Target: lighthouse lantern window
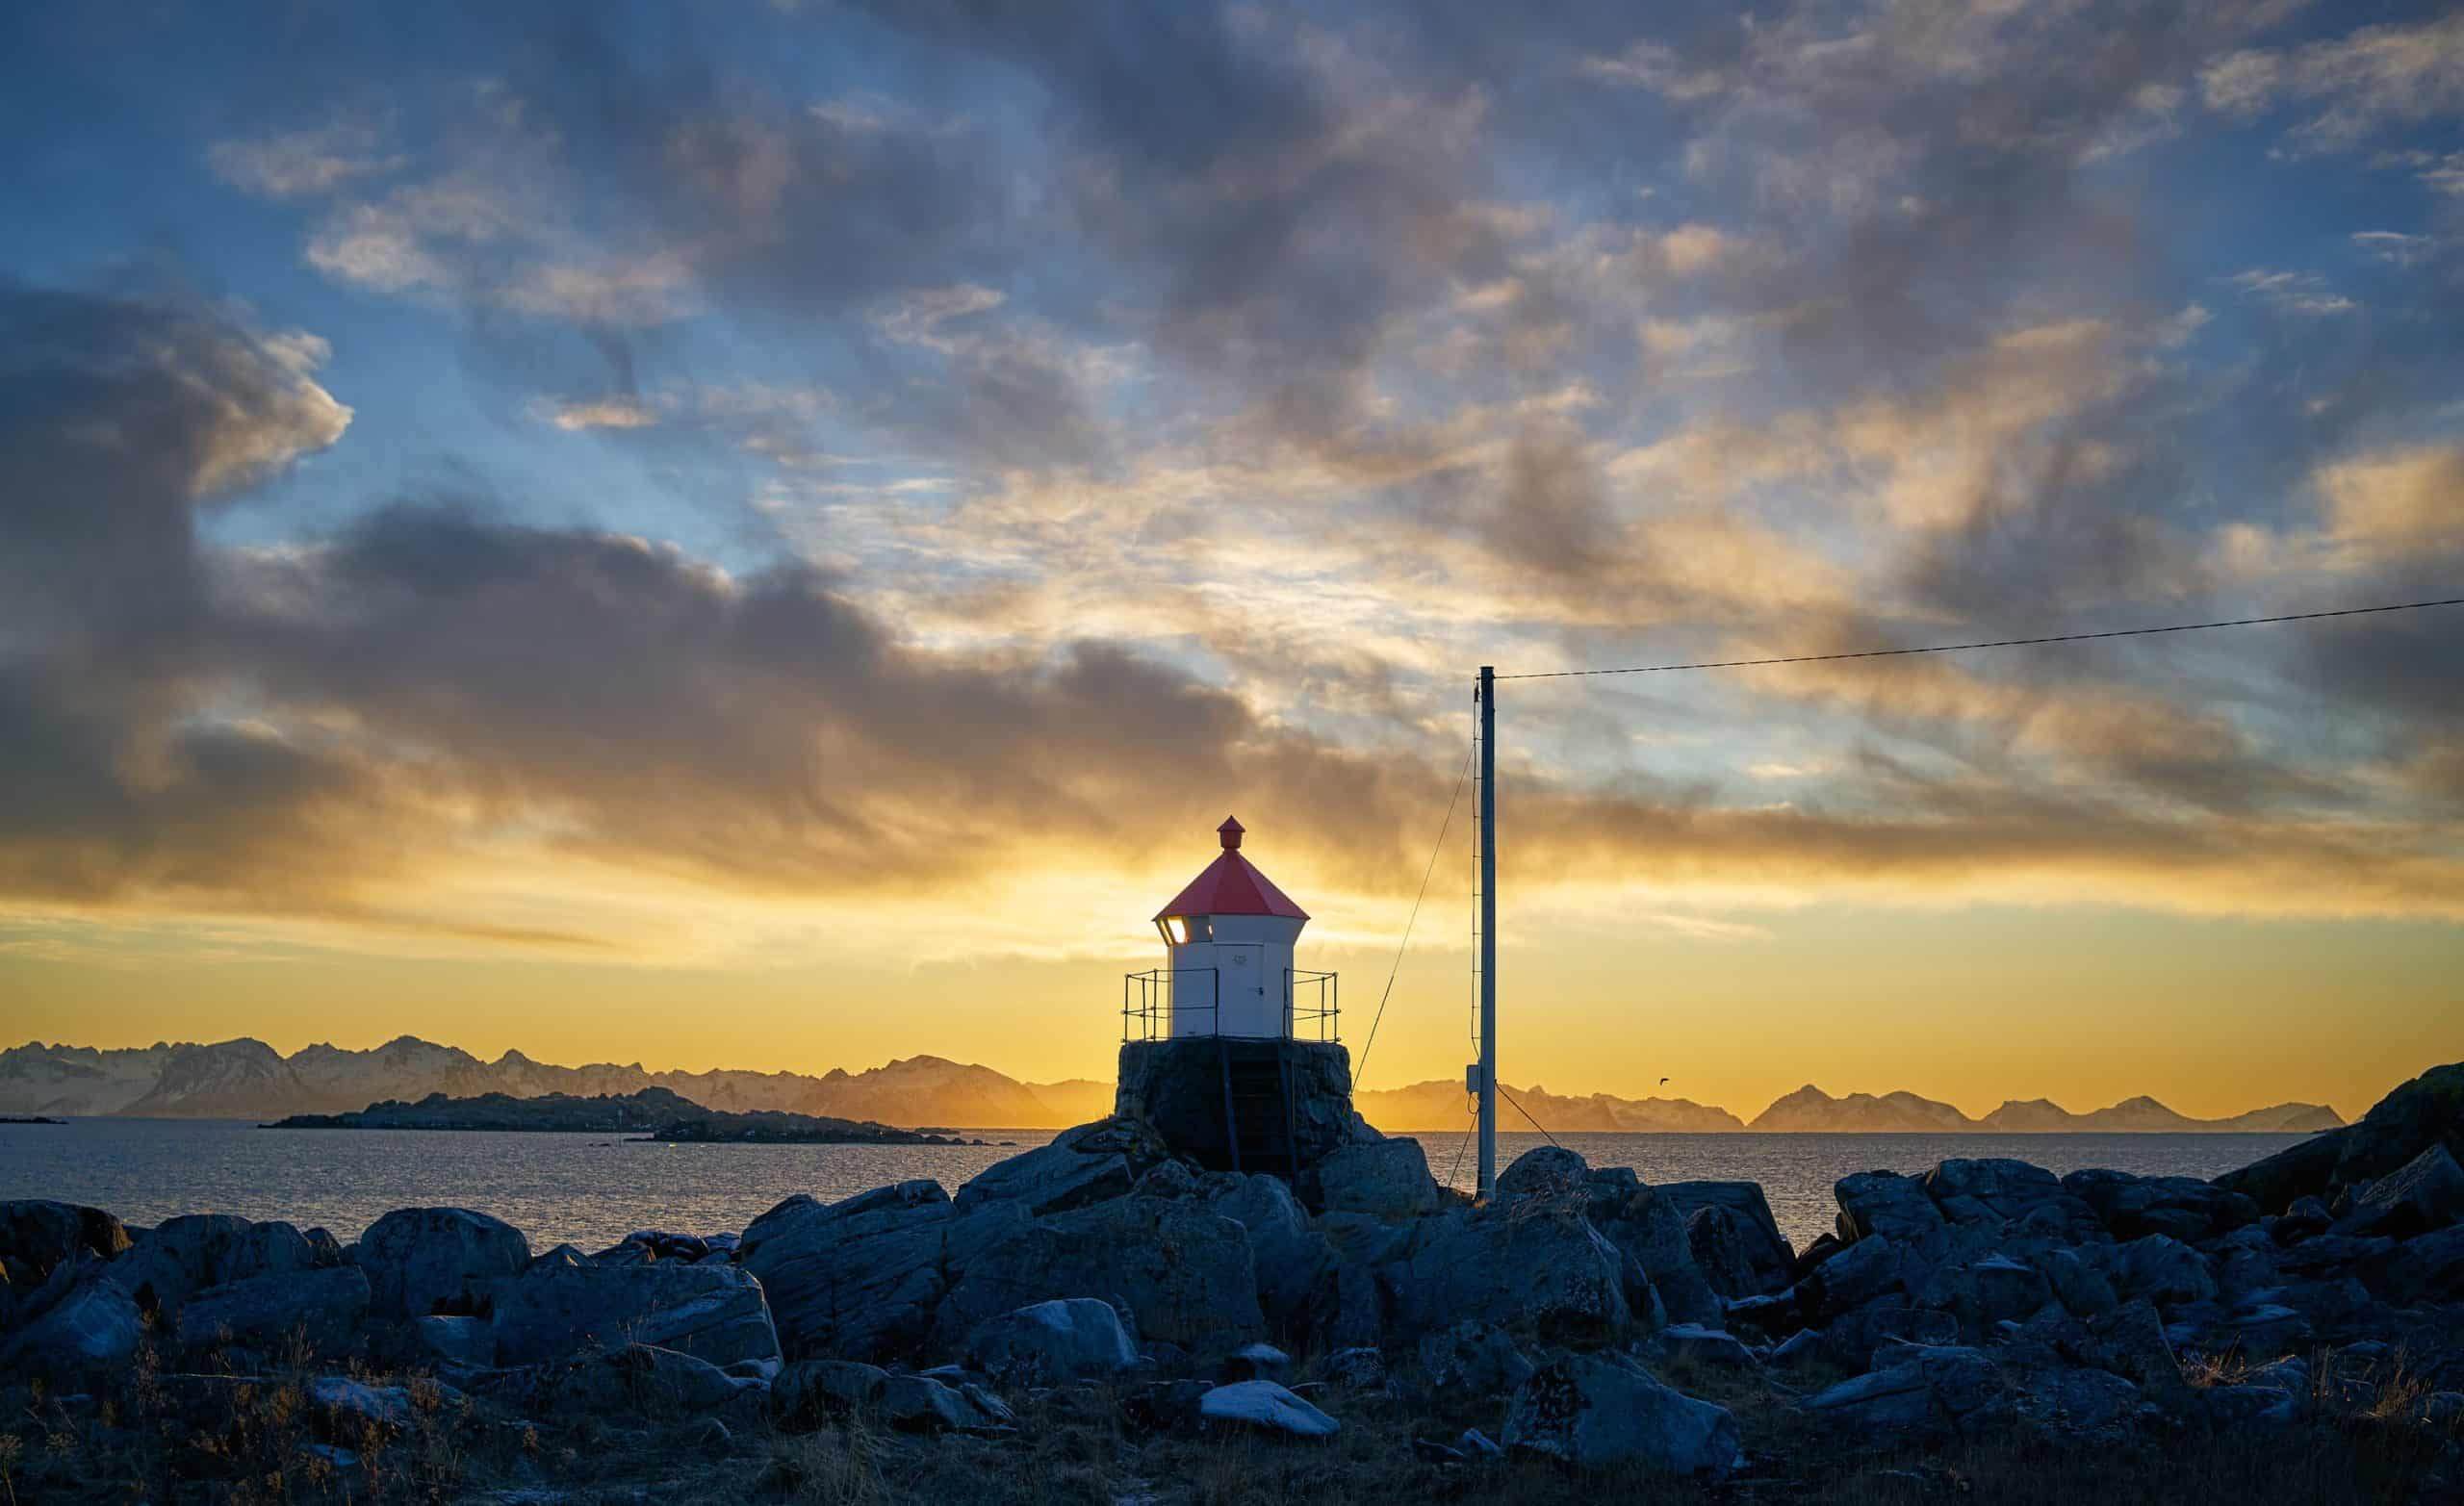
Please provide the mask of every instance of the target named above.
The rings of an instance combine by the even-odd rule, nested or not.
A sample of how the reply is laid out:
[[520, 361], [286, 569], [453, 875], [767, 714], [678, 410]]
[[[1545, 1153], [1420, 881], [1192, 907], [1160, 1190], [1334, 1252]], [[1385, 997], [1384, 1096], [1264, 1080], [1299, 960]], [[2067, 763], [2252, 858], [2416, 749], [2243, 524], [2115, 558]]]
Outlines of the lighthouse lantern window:
[[1172, 915], [1163, 919], [1162, 928], [1167, 941], [1173, 945], [1187, 944], [1193, 940], [1202, 942], [1211, 940], [1211, 917]]

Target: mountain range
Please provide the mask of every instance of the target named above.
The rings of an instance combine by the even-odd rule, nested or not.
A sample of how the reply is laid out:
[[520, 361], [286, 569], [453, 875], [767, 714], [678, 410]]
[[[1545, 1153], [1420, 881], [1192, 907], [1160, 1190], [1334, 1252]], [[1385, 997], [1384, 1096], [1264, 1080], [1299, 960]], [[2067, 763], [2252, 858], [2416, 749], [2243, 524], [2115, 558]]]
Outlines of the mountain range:
[[[270, 1119], [296, 1113], [341, 1113], [389, 1099], [413, 1102], [439, 1091], [452, 1097], [630, 1094], [656, 1086], [722, 1113], [775, 1110], [904, 1126], [1064, 1128], [1110, 1113], [1113, 1085], [1090, 1079], [1026, 1084], [988, 1067], [919, 1055], [858, 1072], [650, 1071], [639, 1063], [552, 1066], [509, 1050], [494, 1061], [406, 1035], [367, 1051], [314, 1044], [286, 1057], [255, 1038], [106, 1050], [34, 1042], [0, 1052], [0, 1113]], [[1748, 1123], [1728, 1110], [1681, 1098], [1555, 1095], [1535, 1085], [1505, 1091], [1543, 1125], [1572, 1133], [2076, 1133], [2312, 1132], [2344, 1123], [2329, 1107], [2290, 1102], [2213, 1121], [2190, 1118], [2146, 1096], [2079, 1114], [2042, 1099], [2008, 1102], [1980, 1119], [1912, 1093], [1829, 1095], [1810, 1085], [1786, 1094]], [[1355, 1094], [1355, 1106], [1371, 1123], [1395, 1131], [1459, 1130], [1467, 1120], [1461, 1083], [1441, 1080]]]
[[1104, 1116], [1112, 1109], [1112, 1085], [1082, 1080], [1027, 1085], [989, 1068], [921, 1055], [855, 1073], [835, 1068], [824, 1075], [720, 1069], [704, 1072], [650, 1071], [639, 1063], [562, 1066], [537, 1062], [515, 1050], [488, 1062], [466, 1052], [406, 1035], [367, 1051], [314, 1044], [286, 1057], [255, 1038], [109, 1050], [33, 1043], [0, 1052], [0, 1112], [170, 1117], [274, 1118], [293, 1114], [346, 1112], [388, 1099], [414, 1102], [437, 1091], [458, 1098], [499, 1093], [524, 1099], [556, 1093], [586, 1097], [665, 1088], [706, 1109], [727, 1112], [776, 1110], [885, 1124], [1019, 1128], [1062, 1127]]

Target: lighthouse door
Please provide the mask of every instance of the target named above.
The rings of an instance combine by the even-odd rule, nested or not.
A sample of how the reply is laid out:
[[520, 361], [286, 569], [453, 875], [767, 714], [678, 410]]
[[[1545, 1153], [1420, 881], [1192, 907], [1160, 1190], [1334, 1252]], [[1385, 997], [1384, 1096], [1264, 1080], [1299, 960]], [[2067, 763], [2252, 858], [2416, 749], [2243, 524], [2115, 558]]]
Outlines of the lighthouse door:
[[1279, 1003], [1270, 1008], [1264, 975], [1264, 948], [1259, 945], [1219, 944], [1217, 948], [1219, 968], [1219, 1033], [1227, 1035], [1256, 1037], [1281, 1034]]

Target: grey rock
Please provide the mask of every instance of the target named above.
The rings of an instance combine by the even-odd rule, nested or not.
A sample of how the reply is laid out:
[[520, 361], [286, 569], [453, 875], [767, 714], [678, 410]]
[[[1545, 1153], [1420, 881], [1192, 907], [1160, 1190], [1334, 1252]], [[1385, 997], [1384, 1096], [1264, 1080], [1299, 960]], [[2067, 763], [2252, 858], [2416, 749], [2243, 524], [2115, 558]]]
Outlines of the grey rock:
[[1630, 1168], [1615, 1167], [1591, 1170], [1583, 1183], [1584, 1215], [1646, 1281], [1627, 1281], [1627, 1294], [1637, 1324], [1655, 1328], [1666, 1320], [1716, 1326], [1723, 1319], [1723, 1303], [1694, 1261], [1681, 1208], [1658, 1189], [1643, 1184]]
[[1998, 1370], [1984, 1353], [1968, 1347], [1898, 1344], [1875, 1355], [1875, 1369], [1807, 1398], [1802, 1406], [1809, 1415], [1869, 1446], [1885, 1446], [1897, 1442], [1982, 1436], [2008, 1419], [2015, 1410]]
[[1228, 1384], [1244, 1380], [1262, 1379], [1282, 1382], [1286, 1380], [1292, 1362], [1289, 1354], [1271, 1344], [1259, 1342], [1243, 1346], [1224, 1358], [1219, 1384]]
[[2020, 1422], [2039, 1434], [2066, 1443], [2105, 1438], [2130, 1430], [2143, 1400], [2138, 1388], [2126, 1379], [2105, 1370], [2086, 1367], [2061, 1367], [2029, 1373], [2015, 1390], [2014, 1406]]
[[178, 1311], [176, 1333], [181, 1345], [192, 1348], [230, 1342], [253, 1348], [288, 1347], [295, 1342], [311, 1354], [334, 1354], [352, 1346], [370, 1308], [370, 1287], [363, 1270], [348, 1265], [262, 1274], [196, 1291]]
[[783, 1423], [811, 1423], [876, 1408], [888, 1374], [878, 1366], [854, 1361], [815, 1360], [791, 1363], [784, 1366], [770, 1387], [773, 1411]]
[[1993, 1255], [1967, 1266], [1976, 1304], [1974, 1321], [1981, 1326], [2027, 1317], [2054, 1299], [2048, 1278], [2035, 1267], [2008, 1256]]
[[1039, 1385], [1118, 1376], [1139, 1367], [1139, 1356], [1116, 1311], [1105, 1301], [1084, 1297], [1037, 1302], [986, 1321], [972, 1334], [967, 1352], [971, 1363], [994, 1377], [1020, 1384]]
[[1501, 1463], [1505, 1457], [1502, 1446], [1490, 1439], [1476, 1428], [1467, 1428], [1458, 1438], [1454, 1446], [1467, 1460], [1476, 1463]]
[[1434, 1389], [1467, 1397], [1504, 1396], [1522, 1384], [1535, 1368], [1503, 1330], [1488, 1322], [1466, 1320], [1422, 1338], [1416, 1351], [1422, 1368]]
[[2377, 1254], [2372, 1263], [2374, 1279], [2397, 1299], [2409, 1303], [2464, 1301], [2464, 1225], [2457, 1225], [2410, 1239]]
[[25, 1292], [40, 1286], [63, 1262], [81, 1250], [106, 1261], [114, 1260], [132, 1246], [129, 1233], [117, 1218], [102, 1210], [50, 1200], [24, 1199], [0, 1202], [0, 1285]]
[[2103, 1232], [2097, 1216], [2089, 1205], [2067, 1190], [2051, 1172], [2019, 1161], [2007, 1159], [1956, 1159], [1942, 1161], [1921, 1179], [1926, 1190], [1947, 1220], [1957, 1223], [2019, 1223], [2024, 1221], [2073, 1243]]
[[2162, 1305], [2213, 1300], [2219, 1291], [2205, 1256], [2178, 1239], [2163, 1235], [2149, 1235], [2119, 1246], [2116, 1285], [2127, 1296], [2148, 1298]]
[[2037, 1257], [2037, 1267], [2043, 1273], [2057, 1301], [2072, 1315], [2087, 1319], [2115, 1309], [2120, 1299], [2105, 1273], [2071, 1250], [2049, 1250]]
[[[747, 1227], [739, 1252], [740, 1267], [761, 1283], [783, 1351], [788, 1358], [828, 1357], [883, 1360], [910, 1353], [923, 1339], [947, 1287], [959, 1244], [951, 1201], [936, 1182], [917, 1180], [879, 1188], [829, 1205], [800, 1194], [774, 1207]], [[965, 1221], [986, 1235], [1005, 1225], [994, 1211]], [[1014, 1211], [1009, 1226], [1023, 1222], [1023, 1211]]]
[[942, 1300], [934, 1330], [946, 1347], [955, 1348], [989, 1318], [1033, 1303], [1069, 1297], [1121, 1298], [1143, 1338], [1185, 1346], [1234, 1345], [1261, 1336], [1265, 1320], [1258, 1301], [1253, 1259], [1244, 1226], [1187, 1200], [1126, 1197], [1015, 1225], [975, 1256]]
[[1434, 1332], [1470, 1318], [1499, 1325], [1527, 1325], [1542, 1333], [1614, 1337], [1632, 1320], [1626, 1293], [1626, 1259], [1584, 1216], [1582, 1198], [1531, 1196], [1512, 1203], [1495, 1202], [1474, 1210], [1454, 1209], [1416, 1223], [1406, 1251], [1393, 1263], [1385, 1279], [1390, 1331], [1405, 1338]]
[[2273, 1431], [2291, 1426], [2300, 1416], [2300, 1398], [2292, 1392], [2265, 1385], [2240, 1385], [2211, 1388], [2201, 1394], [2209, 1417], [2219, 1426], [2262, 1431]]
[[2385, 1236], [2400, 1239], [2448, 1227], [2464, 1217], [2464, 1171], [2444, 1144], [2432, 1144], [2405, 1164], [2374, 1180], [2355, 1195], [2353, 1211], [2338, 1223], [2335, 1232], [2357, 1236]]
[[[1031, 1215], [1062, 1212], [1123, 1195], [1147, 1169], [1171, 1158], [1169, 1151], [1155, 1132], [1136, 1120], [1117, 1116], [1068, 1129], [1045, 1145], [996, 1163], [959, 1188], [954, 1211], [963, 1214], [994, 1202], [1015, 1203]], [[752, 1242], [756, 1232], [748, 1228], [745, 1239]]]
[[[1795, 1254], [1786, 1239], [1782, 1236], [1760, 1184], [1739, 1181], [1697, 1181], [1656, 1185], [1656, 1190], [1690, 1221], [1693, 1214], [1707, 1208], [1722, 1208], [1732, 1214], [1741, 1236], [1747, 1261], [1755, 1274], [1757, 1293], [1771, 1294], [1785, 1290], [1795, 1279]], [[1722, 1292], [1724, 1296], [1745, 1294]]]
[[16, 1319], [20, 1326], [0, 1347], [0, 1368], [60, 1373], [123, 1364], [134, 1355], [144, 1333], [144, 1316], [133, 1297], [112, 1277], [110, 1265], [81, 1247], [55, 1264], [41, 1286], [23, 1303]]
[[2084, 1362], [2132, 1380], [2145, 1398], [2167, 1413], [2178, 1416], [2190, 1411], [2196, 1398], [2183, 1375], [2154, 1306], [2143, 1298], [2127, 1302], [2089, 1322], [2092, 1343], [2078, 1355]]
[[1725, 1301], [1758, 1295], [1763, 1286], [1748, 1256], [1748, 1241], [1752, 1235], [1741, 1216], [1726, 1207], [1712, 1206], [1698, 1208], [1684, 1217], [1688, 1245], [1694, 1264], [1711, 1289]]
[[370, 1424], [389, 1431], [408, 1431], [426, 1417], [448, 1424], [468, 1411], [469, 1398], [452, 1387], [432, 1383], [417, 1391], [405, 1386], [372, 1386], [344, 1375], [329, 1374], [310, 1380], [305, 1391], [310, 1405], [331, 1418], [346, 1420], [351, 1434]]
[[1942, 1214], [1919, 1180], [1889, 1171], [1869, 1171], [1852, 1174], [1835, 1182], [1833, 1192], [1840, 1210], [1837, 1219], [1838, 1238], [1851, 1244], [1877, 1235], [1903, 1243], [1914, 1242], [1943, 1225]]
[[2316, 1197], [2304, 1197], [2296, 1200], [2275, 1221], [2269, 1233], [2278, 1245], [2289, 1245], [2327, 1232], [2334, 1220], [2324, 1203]]
[[2207, 1328], [2208, 1345], [2221, 1352], [2237, 1352], [2246, 1357], [2259, 1358], [2287, 1355], [2310, 1341], [2313, 1332], [2310, 1320], [2299, 1310], [2277, 1303], [2260, 1303], [2237, 1310]]
[[1236, 1175], [1227, 1173], [1212, 1179], [1201, 1193], [1208, 1211], [1239, 1222], [1248, 1235], [1261, 1308], [1269, 1323], [1280, 1329], [1297, 1329], [1307, 1318], [1316, 1296], [1329, 1276], [1335, 1258], [1329, 1238], [1311, 1227], [1308, 1215], [1284, 1181], [1266, 1174]]
[[521, 1274], [492, 1285], [496, 1361], [504, 1366], [528, 1365], [561, 1358], [588, 1346], [613, 1347], [630, 1342], [686, 1354], [722, 1367], [743, 1360], [777, 1359], [782, 1352], [761, 1283], [746, 1269], [661, 1260], [654, 1264], [627, 1266], [581, 1266], [535, 1263]]
[[631, 1343], [609, 1352], [590, 1357], [563, 1370], [556, 1396], [567, 1409], [687, 1415], [732, 1409], [750, 1415], [764, 1407], [769, 1388], [757, 1379], [734, 1375], [698, 1357], [647, 1344]]
[[204, 1289], [264, 1276], [310, 1270], [318, 1264], [316, 1248], [293, 1226], [282, 1222], [255, 1223], [232, 1214], [192, 1214], [168, 1218], [149, 1232], [114, 1264], [114, 1277], [146, 1309], [174, 1317], [191, 1295]]
[[368, 1275], [372, 1315], [381, 1319], [405, 1320], [471, 1302], [475, 1291], [493, 1279], [519, 1273], [529, 1262], [528, 1244], [522, 1233], [495, 1217], [456, 1208], [413, 1208], [390, 1212], [371, 1226], [358, 1242], [358, 1266]]
[[1326, 1356], [1320, 1370], [1331, 1384], [1353, 1391], [1376, 1391], [1385, 1389], [1389, 1376], [1388, 1367], [1382, 1352], [1372, 1346], [1354, 1346], [1334, 1351]]
[[1757, 1364], [1753, 1351], [1736, 1338], [1723, 1331], [1688, 1324], [1675, 1324], [1662, 1329], [1655, 1340], [1671, 1361], [1709, 1368], [1753, 1369]]
[[1803, 1279], [1797, 1286], [1801, 1304], [1809, 1317], [1818, 1325], [1902, 1289], [1898, 1245], [1887, 1236], [1870, 1235], [1850, 1244]]
[[1579, 1189], [1591, 1172], [1587, 1162], [1579, 1154], [1554, 1145], [1534, 1148], [1518, 1158], [1497, 1177], [1495, 1196], [1502, 1202], [1534, 1195], [1561, 1195]]
[[495, 1364], [495, 1334], [488, 1320], [471, 1315], [432, 1315], [411, 1320], [410, 1329], [414, 1340], [424, 1352], [444, 1363], [459, 1366], [491, 1366]]
[[2190, 1177], [2146, 1177], [2096, 1167], [2073, 1172], [2063, 1178], [2063, 1187], [2088, 1205], [2117, 1239], [2129, 1240], [2159, 1234], [2187, 1241], [2209, 1238], [2256, 1221], [2261, 1212], [2258, 1203], [2239, 1192]]
[[1340, 1428], [1336, 1419], [1282, 1386], [1269, 1380], [1249, 1380], [1208, 1390], [1198, 1399], [1197, 1411], [1201, 1423], [1213, 1427], [1235, 1427], [1300, 1439], [1317, 1440], [1332, 1437]]
[[1728, 1410], [1684, 1395], [1662, 1384], [1628, 1356], [1605, 1353], [1563, 1355], [1539, 1367], [1514, 1393], [1502, 1439], [1506, 1450], [1549, 1458], [1583, 1470], [1612, 1469], [1645, 1475], [1720, 1478], [1743, 1464], [1737, 1425]]
[[1303, 1173], [1301, 1196], [1319, 1212], [1359, 1213], [1382, 1219], [1412, 1218], [1437, 1210], [1438, 1192], [1419, 1141], [1407, 1137], [1347, 1145], [1332, 1151]]
[[1014, 1426], [1014, 1418], [1006, 1406], [977, 1386], [951, 1387], [923, 1375], [894, 1374], [886, 1376], [876, 1402], [881, 1415], [891, 1426], [904, 1431], [934, 1432], [952, 1431], [977, 1433], [1004, 1431]]

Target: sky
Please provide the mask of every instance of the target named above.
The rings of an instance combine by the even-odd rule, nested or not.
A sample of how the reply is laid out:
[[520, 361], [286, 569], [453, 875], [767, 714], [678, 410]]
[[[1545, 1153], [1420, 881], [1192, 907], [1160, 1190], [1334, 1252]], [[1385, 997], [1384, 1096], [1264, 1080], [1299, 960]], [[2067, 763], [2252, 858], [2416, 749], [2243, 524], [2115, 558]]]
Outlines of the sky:
[[[2464, 596], [2464, 13], [2437, 6], [1905, 2], [1876, 6], [762, 4], [361, 7], [162, 3], [16, 8], [0, 31], [0, 1034], [105, 1046], [233, 1036], [366, 1047], [407, 1032], [488, 1055], [817, 1070], [929, 1051], [1039, 1080], [1110, 1074], [1123, 974], [1163, 962], [1149, 918], [1240, 817], [1249, 855], [1311, 913], [1301, 965], [1336, 969], [1367, 1086], [1458, 1076], [1471, 1052], [1469, 750], [1472, 677], [2099, 629]], [[2298, 1098], [2354, 1112], [2464, 1041], [2464, 609], [2091, 644], [1701, 673], [1507, 681], [1498, 696], [1501, 1075], [1560, 1092], [1675, 1093], [1750, 1113], [1795, 1085], [2092, 1108], [2143, 1091], [2201, 1114]]]

